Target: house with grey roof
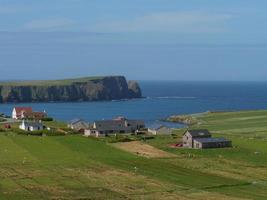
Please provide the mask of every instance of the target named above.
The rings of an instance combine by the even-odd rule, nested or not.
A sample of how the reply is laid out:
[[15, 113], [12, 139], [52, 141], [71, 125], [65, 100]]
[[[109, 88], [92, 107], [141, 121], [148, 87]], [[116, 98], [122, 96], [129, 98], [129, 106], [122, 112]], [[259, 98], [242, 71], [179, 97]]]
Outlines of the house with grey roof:
[[90, 128], [85, 130], [85, 136], [95, 136], [97, 137], [102, 136], [106, 136], [112, 134], [116, 134], [121, 133], [119, 134], [130, 133], [134, 133], [139, 130], [146, 127], [144, 121], [140, 120], [129, 120], [123, 117], [119, 117], [111, 120], [109, 120], [95, 121]]
[[230, 147], [232, 146], [232, 142], [231, 141], [224, 138], [213, 138], [211, 134], [208, 130], [204, 129], [199, 129], [201, 130], [188, 130], [184, 133], [183, 138], [183, 147], [190, 148], [200, 149], [209, 148], [219, 148]]
[[81, 119], [75, 119], [71, 120], [68, 124], [68, 128], [69, 128], [76, 131], [83, 132], [90, 127], [90, 124], [87, 122]]
[[25, 131], [37, 131], [42, 130], [44, 129], [44, 125], [40, 122], [26, 122], [24, 119], [19, 127], [21, 129]]

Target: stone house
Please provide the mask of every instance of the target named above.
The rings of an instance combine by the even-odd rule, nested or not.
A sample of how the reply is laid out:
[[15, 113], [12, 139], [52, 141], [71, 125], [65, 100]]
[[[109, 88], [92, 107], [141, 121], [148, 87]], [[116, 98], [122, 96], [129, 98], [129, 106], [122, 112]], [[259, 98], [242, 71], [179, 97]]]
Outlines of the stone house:
[[232, 142], [231, 141], [224, 138], [212, 138], [212, 137], [211, 133], [207, 130], [206, 129], [202, 129], [200, 130], [188, 130], [184, 133], [183, 138], [183, 147], [188, 148], [202, 149], [207, 148], [219, 148], [230, 147], [232, 146]]

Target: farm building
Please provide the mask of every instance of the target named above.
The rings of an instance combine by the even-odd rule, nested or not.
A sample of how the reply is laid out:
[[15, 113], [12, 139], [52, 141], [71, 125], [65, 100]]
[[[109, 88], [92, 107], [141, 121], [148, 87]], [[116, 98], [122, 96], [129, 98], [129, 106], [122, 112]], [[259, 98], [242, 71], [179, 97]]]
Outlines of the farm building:
[[203, 130], [188, 130], [184, 133], [183, 138], [183, 147], [199, 149], [210, 148], [219, 148], [230, 147], [232, 146], [232, 142], [226, 139], [222, 138], [212, 138], [212, 137], [211, 133], [207, 130], [205, 129], [201, 129]]
[[21, 129], [27, 131], [35, 131], [42, 130], [44, 129], [44, 125], [40, 122], [25, 122], [24, 119], [19, 127]]
[[119, 117], [112, 120], [109, 120], [95, 121], [92, 126], [89, 129], [85, 130], [85, 136], [97, 136], [95, 137], [101, 136], [105, 136], [110, 134], [121, 133], [133, 133], [145, 127], [145, 125], [143, 121], [139, 120], [129, 120], [123, 117]]
[[148, 133], [152, 134], [153, 135], [170, 135], [172, 133], [172, 129], [162, 125], [159, 125], [161, 126], [150, 128], [148, 128]]
[[75, 119], [71, 120], [68, 124], [68, 128], [72, 129], [73, 130], [79, 131], [80, 132], [84, 132], [84, 130], [88, 129], [90, 125], [85, 121], [81, 119]]
[[193, 148], [197, 149], [212, 148], [218, 148], [231, 147], [232, 145], [231, 141], [228, 140], [224, 138], [196, 138], [195, 140], [194, 138]]

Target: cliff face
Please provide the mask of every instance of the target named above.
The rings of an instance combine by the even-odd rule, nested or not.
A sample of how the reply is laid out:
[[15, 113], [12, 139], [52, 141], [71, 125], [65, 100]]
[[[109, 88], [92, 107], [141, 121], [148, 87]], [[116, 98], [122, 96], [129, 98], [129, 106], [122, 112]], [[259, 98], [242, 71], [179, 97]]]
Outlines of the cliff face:
[[12, 83], [8, 83], [0, 84], [0, 102], [4, 103], [7, 102], [44, 102], [59, 101], [63, 102], [72, 101], [92, 101], [115, 100], [137, 98], [141, 98], [142, 96], [141, 90], [137, 82], [130, 81], [128, 84], [124, 77], [120, 76], [115, 76], [113, 77], [106, 77], [89, 79], [80, 79], [56, 81], [30, 82]]

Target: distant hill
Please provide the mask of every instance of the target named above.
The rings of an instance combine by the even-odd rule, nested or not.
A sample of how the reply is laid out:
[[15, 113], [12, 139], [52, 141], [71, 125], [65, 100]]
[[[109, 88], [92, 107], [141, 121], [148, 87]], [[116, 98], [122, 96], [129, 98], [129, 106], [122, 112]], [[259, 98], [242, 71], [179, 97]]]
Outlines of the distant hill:
[[53, 102], [82, 101], [92, 101], [115, 100], [125, 99], [140, 98], [142, 97], [142, 93], [138, 83], [134, 81], [126, 81], [125, 77], [121, 76], [107, 76], [103, 77], [87, 77], [74, 79], [56, 80], [47, 80], [37, 81], [39, 80], [32, 81], [0, 82], [0, 103], [17, 102], [48, 102], [55, 101]]

